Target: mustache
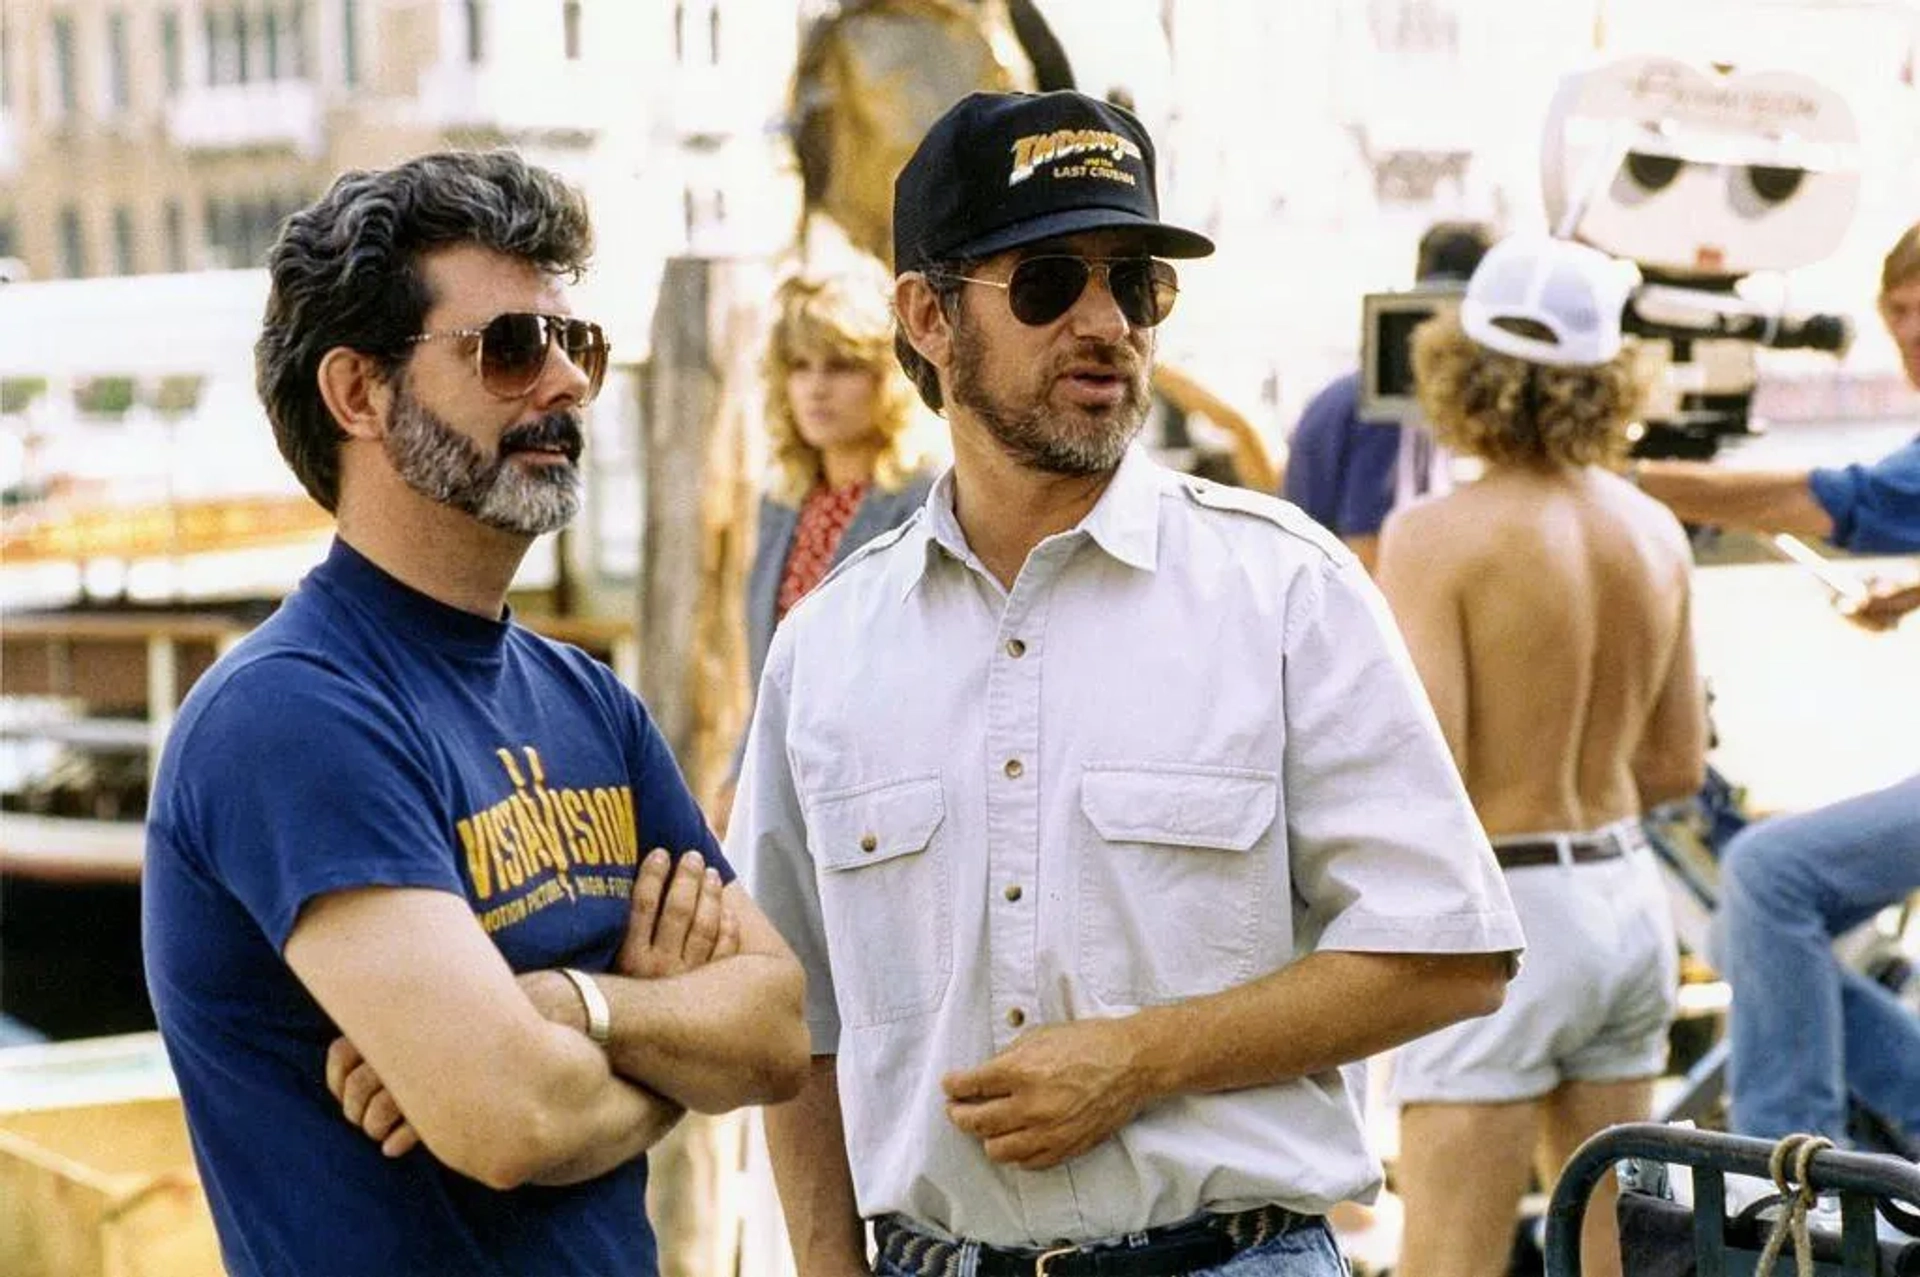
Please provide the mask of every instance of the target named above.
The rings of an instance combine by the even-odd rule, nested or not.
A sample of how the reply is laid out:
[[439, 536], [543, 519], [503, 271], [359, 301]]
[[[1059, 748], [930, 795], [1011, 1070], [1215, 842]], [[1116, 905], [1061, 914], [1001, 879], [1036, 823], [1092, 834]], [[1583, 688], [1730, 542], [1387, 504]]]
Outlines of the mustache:
[[1132, 380], [1138, 376], [1143, 366], [1143, 361], [1134, 349], [1124, 344], [1103, 342], [1095, 340], [1083, 340], [1072, 352], [1056, 361], [1055, 375], [1063, 374], [1067, 369], [1091, 367]]
[[574, 413], [558, 411], [546, 415], [534, 422], [511, 428], [502, 434], [498, 449], [501, 458], [521, 450], [561, 451], [571, 462], [577, 462], [584, 449], [584, 435], [580, 417]]

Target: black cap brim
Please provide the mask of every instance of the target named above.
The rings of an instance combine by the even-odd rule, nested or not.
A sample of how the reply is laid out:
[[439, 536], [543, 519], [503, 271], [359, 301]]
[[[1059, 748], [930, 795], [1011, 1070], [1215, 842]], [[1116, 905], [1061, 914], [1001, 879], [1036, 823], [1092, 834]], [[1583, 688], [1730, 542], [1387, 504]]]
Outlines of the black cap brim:
[[1160, 222], [1148, 221], [1124, 209], [1084, 207], [1057, 211], [1000, 228], [991, 233], [940, 253], [941, 257], [977, 259], [1028, 244], [1093, 230], [1117, 229], [1141, 232], [1150, 254], [1171, 258], [1198, 258], [1214, 254], [1215, 244], [1202, 234]]

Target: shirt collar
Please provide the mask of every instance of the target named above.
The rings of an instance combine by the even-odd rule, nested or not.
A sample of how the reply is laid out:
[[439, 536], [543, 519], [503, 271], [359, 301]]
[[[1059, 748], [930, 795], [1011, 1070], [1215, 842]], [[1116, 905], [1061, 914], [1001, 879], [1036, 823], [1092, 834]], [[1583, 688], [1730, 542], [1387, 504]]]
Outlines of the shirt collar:
[[1151, 572], [1157, 568], [1159, 509], [1165, 471], [1136, 443], [1128, 447], [1110, 485], [1080, 525], [1109, 556], [1139, 570]]
[[[1159, 507], [1164, 471], [1137, 443], [1128, 447], [1113, 477], [1097, 502], [1073, 532], [1090, 537], [1109, 556], [1134, 568], [1151, 572], [1157, 568]], [[919, 553], [907, 555], [901, 594], [905, 598], [926, 574], [938, 555], [964, 564], [977, 562], [953, 511], [954, 470], [950, 467], [933, 483], [926, 500], [924, 516], [908, 536], [920, 540]]]

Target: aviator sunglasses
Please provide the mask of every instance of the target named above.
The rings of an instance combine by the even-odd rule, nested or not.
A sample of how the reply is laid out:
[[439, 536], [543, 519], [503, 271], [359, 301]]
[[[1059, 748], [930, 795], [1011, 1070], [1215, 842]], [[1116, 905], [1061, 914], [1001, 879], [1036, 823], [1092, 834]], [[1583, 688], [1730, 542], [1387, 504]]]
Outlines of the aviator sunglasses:
[[1005, 282], [960, 274], [948, 277], [1005, 290], [1013, 316], [1027, 326], [1043, 326], [1058, 320], [1076, 304], [1096, 271], [1102, 275], [1104, 284], [1130, 325], [1140, 328], [1155, 327], [1169, 316], [1178, 294], [1178, 274], [1168, 262], [1148, 257], [1092, 258], [1061, 254], [1045, 254], [1021, 259]]
[[584, 320], [531, 312], [505, 312], [481, 326], [422, 333], [409, 338], [409, 344], [444, 338], [477, 338], [476, 362], [481, 383], [488, 392], [501, 399], [521, 399], [531, 392], [545, 368], [551, 346], [557, 343], [572, 363], [587, 377], [588, 386], [580, 402], [590, 402], [599, 392], [607, 369], [610, 346], [600, 325]]

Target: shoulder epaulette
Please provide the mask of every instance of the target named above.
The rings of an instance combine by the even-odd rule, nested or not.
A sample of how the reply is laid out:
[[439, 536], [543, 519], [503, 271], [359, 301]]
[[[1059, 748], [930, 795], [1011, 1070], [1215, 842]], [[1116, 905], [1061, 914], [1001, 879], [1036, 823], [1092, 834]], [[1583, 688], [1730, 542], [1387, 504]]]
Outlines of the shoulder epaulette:
[[1209, 508], [1252, 514], [1284, 527], [1291, 525], [1287, 515], [1291, 508], [1277, 497], [1238, 486], [1223, 484], [1197, 476], [1183, 475], [1178, 481], [1194, 501]]
[[1299, 539], [1305, 540], [1334, 558], [1350, 555], [1343, 543], [1296, 506], [1270, 494], [1190, 475], [1180, 475], [1180, 487], [1194, 503], [1207, 508], [1256, 517]]
[[819, 590], [866, 559], [884, 551], [896, 543], [924, 517], [924, 509], [916, 509], [904, 522], [877, 535], [849, 554], [847, 558], [831, 568], [814, 589]]

